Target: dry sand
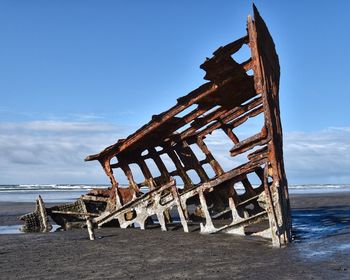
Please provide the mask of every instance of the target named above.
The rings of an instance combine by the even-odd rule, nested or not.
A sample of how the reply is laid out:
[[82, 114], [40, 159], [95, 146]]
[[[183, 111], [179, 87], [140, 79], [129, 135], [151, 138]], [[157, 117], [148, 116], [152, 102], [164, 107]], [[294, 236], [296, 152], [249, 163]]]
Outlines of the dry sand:
[[[325, 195], [296, 195], [291, 198], [296, 241], [288, 247], [280, 249], [272, 248], [268, 242], [223, 234], [205, 235], [194, 232], [186, 234], [181, 231], [162, 232], [158, 229], [149, 230], [104, 228], [96, 231], [97, 240], [89, 241], [86, 229], [44, 234], [24, 234], [0, 235], [0, 279], [7, 279], [186, 279], [350, 279], [350, 193]], [[16, 216], [33, 210], [34, 204], [20, 203], [0, 203], [0, 225], [18, 224]]]

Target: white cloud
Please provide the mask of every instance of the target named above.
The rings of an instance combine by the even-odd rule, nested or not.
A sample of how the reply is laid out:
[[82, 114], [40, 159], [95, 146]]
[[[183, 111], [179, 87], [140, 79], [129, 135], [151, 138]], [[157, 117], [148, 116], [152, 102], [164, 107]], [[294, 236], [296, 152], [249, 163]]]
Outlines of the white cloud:
[[91, 163], [85, 163], [84, 159], [87, 155], [97, 153], [107, 146], [112, 144], [119, 138], [123, 137], [129, 133], [131, 129], [128, 127], [114, 125], [106, 123], [85, 122], [44, 121], [33, 121], [35, 122], [12, 123], [0, 123], [0, 184], [13, 183], [79, 183], [83, 182], [90, 183], [107, 183], [106, 178], [101, 168], [97, 162]]
[[350, 183], [350, 140], [350, 128], [336, 128], [332, 127], [321, 131], [309, 132], [293, 132], [285, 134], [284, 145], [284, 155], [287, 172], [290, 183]]
[[86, 132], [86, 133], [93, 132], [102, 132], [110, 130], [115, 128], [115, 126], [111, 124], [106, 123], [90, 122], [80, 122], [58, 121], [45, 121], [36, 121], [15, 123], [7, 122], [0, 123], [0, 130], [9, 133], [13, 131], [17, 133], [20, 130], [25, 133], [26, 132], [53, 132], [64, 133], [71, 132], [75, 133]]
[[[107, 146], [113, 144], [120, 138], [124, 138], [134, 130], [134, 128], [101, 122], [85, 121], [35, 121], [31, 122], [14, 123], [6, 122], [0, 123], [0, 184], [13, 183], [109, 183], [98, 162], [83, 162], [84, 158], [88, 155], [97, 153]], [[322, 131], [308, 132], [291, 132], [285, 133], [284, 142], [284, 154], [287, 176], [290, 183], [348, 183], [350, 179], [350, 140], [350, 128], [345, 127], [341, 128], [329, 128]], [[243, 157], [231, 158], [229, 152], [233, 145], [226, 135], [217, 131], [207, 137], [206, 143], [222, 166], [227, 170], [242, 163]]]
[[[308, 132], [284, 132], [284, 158], [287, 176], [290, 184], [317, 183], [315, 184], [342, 183], [350, 183], [350, 127], [331, 127], [320, 131]], [[230, 157], [229, 152], [233, 145], [222, 132], [217, 131], [207, 137], [206, 143], [210, 148], [212, 152], [225, 170], [228, 170], [246, 161], [245, 155], [241, 155], [233, 158]], [[240, 137], [249, 135], [242, 133]]]

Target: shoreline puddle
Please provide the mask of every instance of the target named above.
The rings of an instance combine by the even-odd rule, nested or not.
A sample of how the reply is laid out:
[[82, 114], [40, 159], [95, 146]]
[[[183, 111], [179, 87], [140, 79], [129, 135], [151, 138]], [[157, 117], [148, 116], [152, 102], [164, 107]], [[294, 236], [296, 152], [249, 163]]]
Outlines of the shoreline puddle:
[[[3, 234], [23, 234], [26, 232], [23, 232], [19, 229], [23, 226], [20, 224], [16, 224], [18, 225], [0, 225], [0, 235]], [[57, 225], [52, 225], [52, 228], [50, 232], [54, 232], [61, 226]]]

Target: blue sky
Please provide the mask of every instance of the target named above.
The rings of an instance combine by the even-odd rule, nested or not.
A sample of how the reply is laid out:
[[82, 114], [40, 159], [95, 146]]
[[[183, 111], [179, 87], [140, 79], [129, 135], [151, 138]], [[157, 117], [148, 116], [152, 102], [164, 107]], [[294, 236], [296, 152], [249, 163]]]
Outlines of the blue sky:
[[[2, 1], [0, 3], [0, 32], [1, 36], [0, 53], [0, 184], [13, 183], [108, 183], [98, 163], [83, 163], [84, 156], [94, 153], [124, 137], [149, 120], [151, 115], [162, 111], [173, 105], [177, 98], [202, 84], [204, 73], [198, 66], [218, 47], [245, 35], [246, 19], [251, 10], [251, 1], [31, 1]], [[274, 38], [281, 64], [281, 84], [280, 93], [282, 117], [285, 139], [285, 159], [289, 183], [350, 183], [350, 156], [349, 89], [347, 85], [350, 60], [348, 49], [350, 38], [348, 18], [350, 1], [301, 1], [255, 1]], [[217, 145], [224, 148], [225, 142]]]

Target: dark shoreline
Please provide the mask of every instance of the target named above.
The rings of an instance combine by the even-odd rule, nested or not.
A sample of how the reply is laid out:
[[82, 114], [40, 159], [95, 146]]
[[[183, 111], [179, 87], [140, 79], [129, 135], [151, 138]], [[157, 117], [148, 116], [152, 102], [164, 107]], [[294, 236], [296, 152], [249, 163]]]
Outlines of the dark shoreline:
[[[104, 228], [96, 231], [97, 241], [88, 241], [86, 230], [76, 230], [43, 234], [32, 234], [0, 235], [0, 263], [1, 279], [75, 279], [79, 278], [94, 279], [245, 279], [350, 279], [350, 193], [291, 195], [291, 201], [295, 240], [288, 248], [274, 249], [265, 241], [222, 234], [202, 235], [197, 232], [186, 234], [181, 231], [162, 232], [158, 229], [143, 231], [136, 229], [126, 229]], [[0, 202], [0, 225], [9, 225], [20, 224], [16, 217], [34, 209], [34, 203], [22, 203]]]

